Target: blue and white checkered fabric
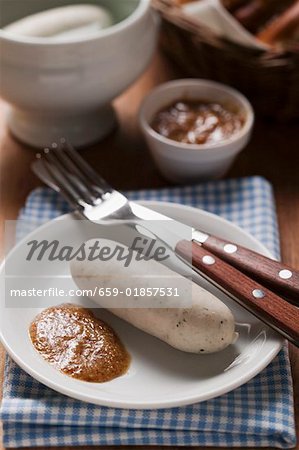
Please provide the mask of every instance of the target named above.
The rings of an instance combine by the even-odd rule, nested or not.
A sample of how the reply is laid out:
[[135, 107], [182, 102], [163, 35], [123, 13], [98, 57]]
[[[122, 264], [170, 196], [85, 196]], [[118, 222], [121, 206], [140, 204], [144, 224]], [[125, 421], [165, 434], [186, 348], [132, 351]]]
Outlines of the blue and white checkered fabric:
[[[292, 383], [286, 346], [265, 370], [245, 385], [221, 397], [201, 403], [184, 407], [161, 410], [126, 410], [95, 406], [71, 399], [55, 392], [33, 379], [19, 368], [13, 361], [7, 358], [1, 415], [4, 431], [4, 446], [9, 447], [35, 446], [124, 445], [210, 446], [232, 447], [236, 446], [292, 448], [296, 443], [293, 406]], [[247, 230], [264, 243], [275, 255], [279, 257], [279, 245], [275, 210], [271, 186], [263, 179], [259, 177], [213, 182], [198, 186], [157, 190], [148, 190], [127, 193], [131, 199], [149, 199], [178, 202], [202, 208], [231, 220]], [[68, 210], [66, 203], [53, 191], [43, 188], [39, 188], [31, 194], [19, 218], [27, 220], [27, 231], [22, 226], [18, 229], [24, 233], [38, 224], [51, 219]]]

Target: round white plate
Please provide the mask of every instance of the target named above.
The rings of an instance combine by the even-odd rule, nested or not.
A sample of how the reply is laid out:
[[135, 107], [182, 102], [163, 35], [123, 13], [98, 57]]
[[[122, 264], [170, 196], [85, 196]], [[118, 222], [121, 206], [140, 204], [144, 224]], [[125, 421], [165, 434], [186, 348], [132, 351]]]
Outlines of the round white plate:
[[[234, 314], [237, 323], [236, 328], [240, 335], [236, 343], [218, 353], [207, 355], [188, 354], [174, 349], [161, 341], [140, 331], [104, 310], [96, 309], [96, 314], [110, 324], [121, 338], [132, 357], [131, 366], [126, 374], [109, 382], [100, 384], [83, 382], [64, 375], [45, 362], [32, 346], [28, 334], [29, 325], [41, 308], [22, 308], [5, 306], [5, 297], [1, 295], [0, 312], [0, 333], [1, 341], [12, 358], [28, 373], [41, 382], [59, 392], [77, 399], [101, 405], [124, 408], [144, 408], [148, 409], [180, 406], [210, 399], [233, 390], [249, 380], [265, 368], [280, 350], [283, 340], [273, 331], [224, 295], [218, 292], [219, 297], [230, 307]], [[145, 206], [149, 206], [157, 211], [181, 221], [191, 226], [200, 228], [248, 247], [267, 256], [271, 256], [266, 248], [254, 238], [233, 224], [219, 217], [197, 209], [172, 203], [152, 202], [142, 202]], [[70, 214], [60, 217], [60, 238], [62, 242], [71, 232], [75, 236], [78, 231], [78, 226]], [[47, 231], [48, 236], [53, 235], [57, 221], [51, 221], [31, 233], [30, 239], [39, 239], [41, 232]], [[22, 264], [20, 243], [9, 254], [6, 262], [16, 266]], [[47, 264], [38, 264], [40, 275], [47, 275]], [[68, 263], [63, 263], [60, 276], [69, 275]], [[84, 305], [86, 298], [71, 298], [72, 303]], [[54, 298], [53, 304], [59, 304], [70, 299]], [[45, 280], [46, 288], [54, 284], [50, 277]], [[75, 286], [71, 278], [67, 277], [69, 289]], [[4, 279], [4, 265], [0, 273]]]

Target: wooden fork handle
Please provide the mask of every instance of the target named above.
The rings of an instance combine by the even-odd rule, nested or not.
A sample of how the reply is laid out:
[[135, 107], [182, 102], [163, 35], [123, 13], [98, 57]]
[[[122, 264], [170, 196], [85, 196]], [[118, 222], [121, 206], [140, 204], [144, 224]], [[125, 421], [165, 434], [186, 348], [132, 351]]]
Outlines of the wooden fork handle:
[[292, 268], [284, 264], [261, 255], [253, 251], [236, 244], [214, 236], [210, 235], [206, 241], [201, 244], [207, 250], [213, 253], [230, 264], [249, 275], [271, 290], [276, 292], [285, 297], [299, 307], [299, 272]]
[[227, 293], [242, 306], [252, 313], [262, 321], [281, 334], [290, 341], [299, 347], [299, 309], [295, 306], [287, 302], [280, 297], [247, 276], [198, 244], [185, 240], [181, 240], [176, 247], [176, 251], [179, 256], [188, 261], [192, 250], [192, 264], [193, 268], [201, 273]]

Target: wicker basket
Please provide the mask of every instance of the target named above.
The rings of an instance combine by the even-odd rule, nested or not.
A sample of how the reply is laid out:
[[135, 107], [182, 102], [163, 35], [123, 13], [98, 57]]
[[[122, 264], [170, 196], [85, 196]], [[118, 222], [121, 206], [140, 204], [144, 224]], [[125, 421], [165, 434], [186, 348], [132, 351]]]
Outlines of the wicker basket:
[[153, 7], [158, 11], [162, 18], [162, 30], [161, 41], [162, 47], [167, 53], [181, 68], [184, 76], [207, 78], [222, 82], [235, 87], [245, 94], [251, 101], [257, 113], [269, 117], [281, 120], [299, 119], [299, 51], [285, 52], [270, 52], [257, 50], [239, 45], [214, 35], [211, 30], [201, 25], [195, 20], [183, 13], [182, 9], [176, 5], [174, 0], [153, 0]]

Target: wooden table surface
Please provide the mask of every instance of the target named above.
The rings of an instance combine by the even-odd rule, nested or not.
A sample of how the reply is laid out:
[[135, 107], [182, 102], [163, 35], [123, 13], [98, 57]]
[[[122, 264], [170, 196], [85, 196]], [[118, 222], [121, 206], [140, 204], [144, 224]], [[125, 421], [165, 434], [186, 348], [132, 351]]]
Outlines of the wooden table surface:
[[[280, 228], [282, 256], [284, 262], [299, 269], [299, 124], [280, 125], [268, 123], [257, 120], [252, 140], [246, 149], [240, 156], [227, 176], [231, 177], [253, 175], [264, 175], [274, 186]], [[139, 80], [115, 102], [120, 124], [119, 128], [103, 142], [83, 151], [85, 157], [114, 187], [121, 189], [134, 189], [166, 186], [167, 182], [160, 177], [149, 155], [138, 128], [137, 113], [141, 99], [153, 86], [171, 78], [177, 78], [181, 76], [172, 65], [161, 55], [157, 54], [149, 68]], [[30, 171], [29, 166], [34, 156], [33, 150], [17, 142], [8, 132], [5, 123], [5, 114], [7, 106], [0, 102], [0, 186], [1, 204], [0, 221], [2, 233], [5, 219], [15, 219], [28, 194], [39, 182]], [[290, 345], [290, 355], [293, 373], [298, 437], [299, 429], [299, 350]], [[3, 379], [4, 350], [0, 348], [0, 372]], [[153, 448], [142, 446], [143, 450]], [[130, 447], [121, 447], [124, 450]]]

